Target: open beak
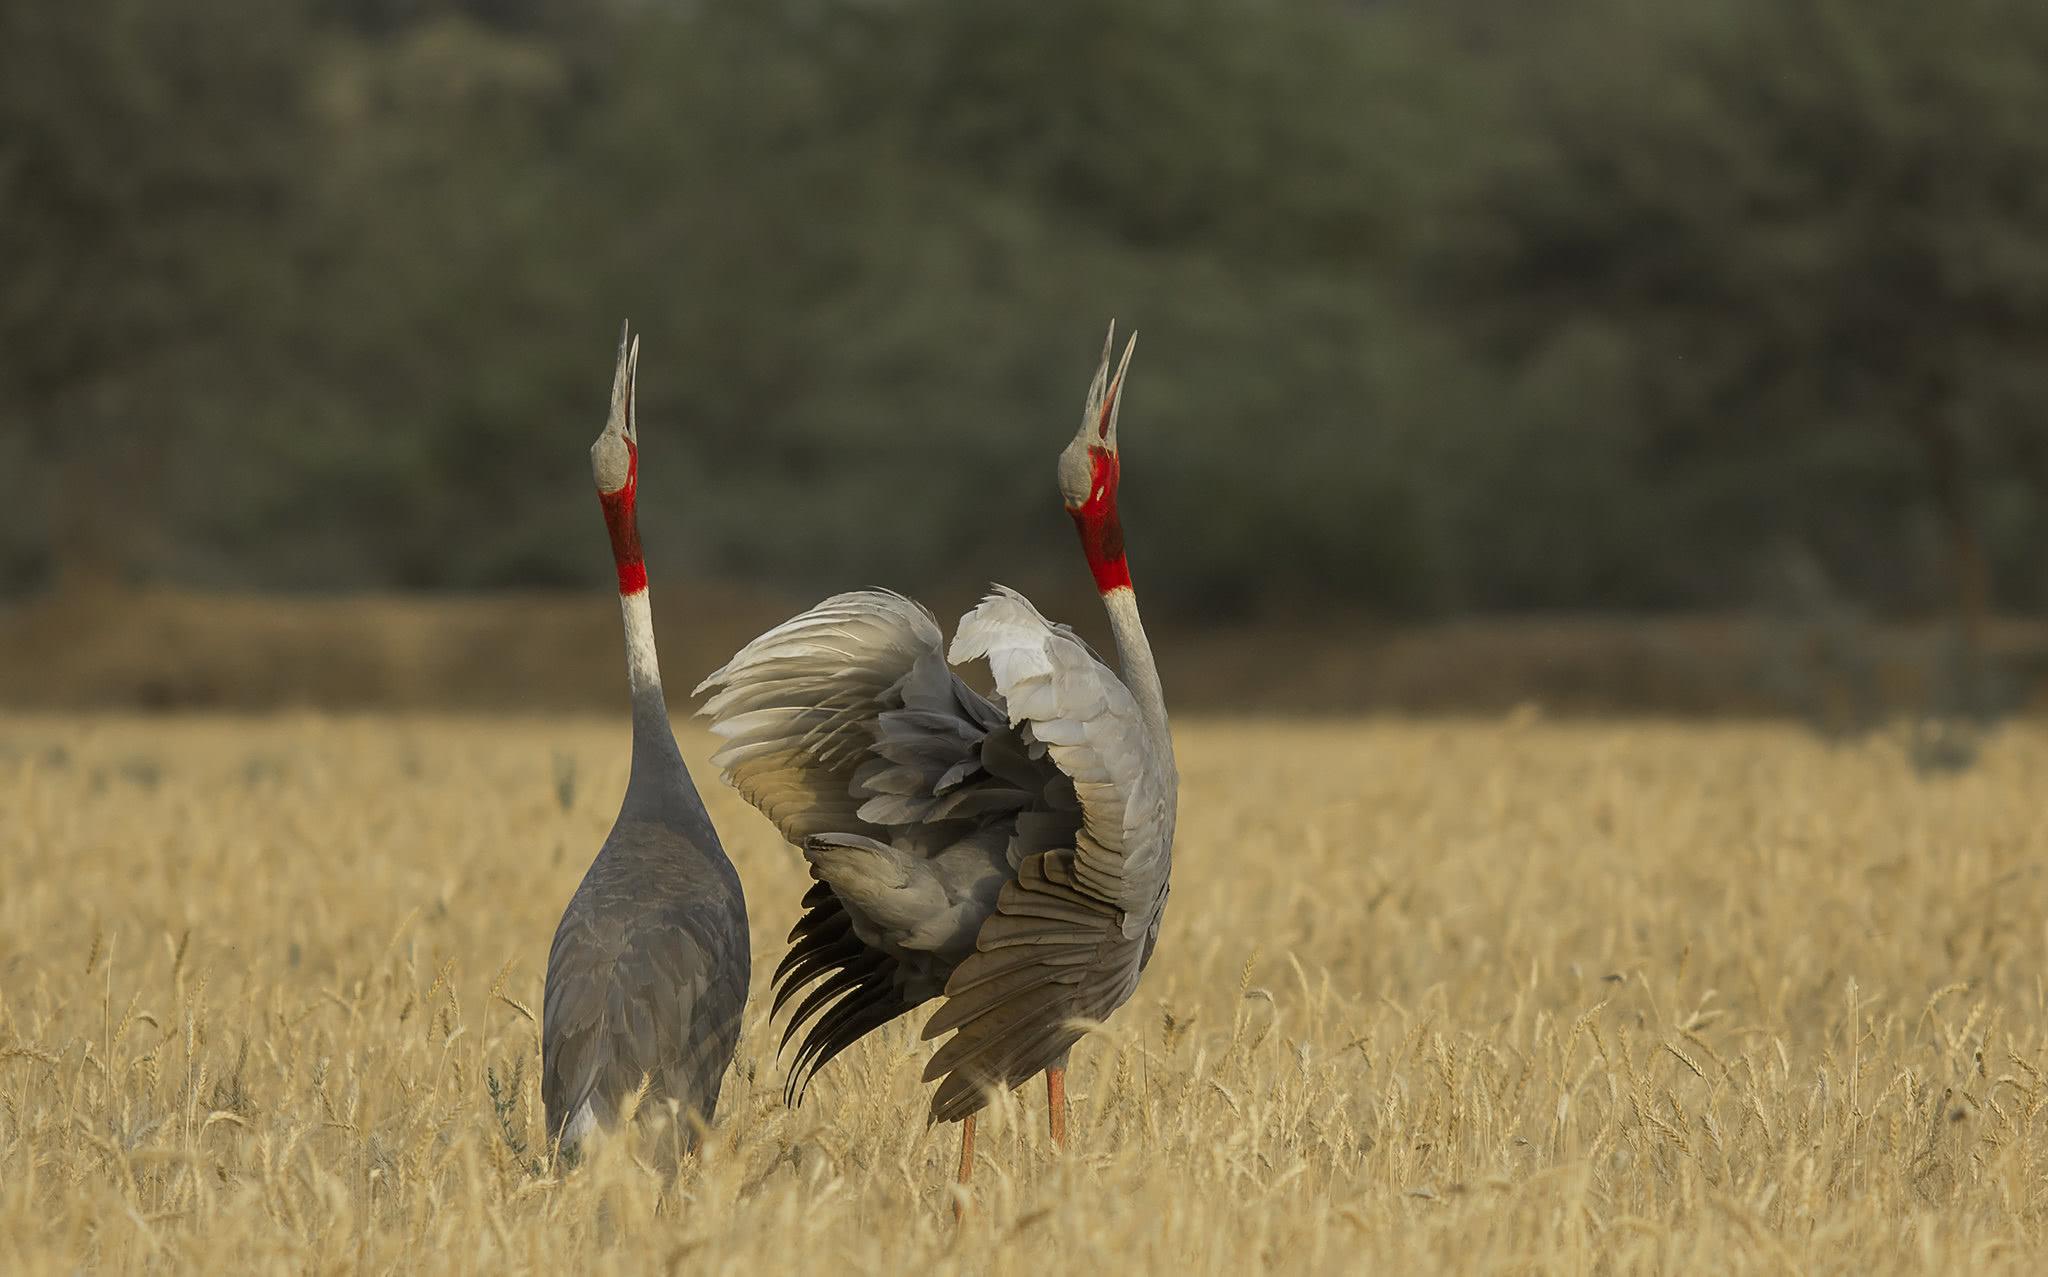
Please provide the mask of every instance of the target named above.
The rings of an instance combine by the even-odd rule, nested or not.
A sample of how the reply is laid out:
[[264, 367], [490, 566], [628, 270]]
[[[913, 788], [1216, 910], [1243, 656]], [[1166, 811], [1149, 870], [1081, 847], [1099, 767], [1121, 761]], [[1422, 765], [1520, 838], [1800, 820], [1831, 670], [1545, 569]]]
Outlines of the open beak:
[[1115, 324], [1111, 321], [1099, 364], [1088, 393], [1082, 426], [1082, 434], [1087, 445], [1115, 453], [1117, 449], [1116, 429], [1125, 375], [1135, 349], [1135, 332], [1129, 339], [1113, 375], [1110, 370], [1110, 360], [1114, 350]]
[[636, 395], [639, 342], [637, 337], [631, 335], [629, 324], [623, 325], [612, 389], [610, 411], [606, 428], [608, 433], [619, 434], [637, 444], [637, 410]]

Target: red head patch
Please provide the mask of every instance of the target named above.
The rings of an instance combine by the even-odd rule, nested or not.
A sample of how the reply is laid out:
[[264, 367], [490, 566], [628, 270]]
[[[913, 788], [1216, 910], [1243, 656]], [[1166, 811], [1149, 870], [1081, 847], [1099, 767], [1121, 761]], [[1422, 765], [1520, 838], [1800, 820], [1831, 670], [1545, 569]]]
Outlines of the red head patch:
[[1092, 473], [1088, 496], [1079, 508], [1068, 507], [1079, 533], [1085, 555], [1100, 593], [1119, 588], [1128, 588], [1132, 585], [1125, 554], [1125, 545], [1117, 504], [1120, 464], [1117, 453], [1093, 445], [1087, 450]]
[[600, 492], [599, 498], [612, 545], [620, 595], [633, 595], [645, 590], [647, 586], [640, 535], [637, 526], [637, 447], [631, 438], [625, 438], [629, 464], [625, 484], [611, 492]]

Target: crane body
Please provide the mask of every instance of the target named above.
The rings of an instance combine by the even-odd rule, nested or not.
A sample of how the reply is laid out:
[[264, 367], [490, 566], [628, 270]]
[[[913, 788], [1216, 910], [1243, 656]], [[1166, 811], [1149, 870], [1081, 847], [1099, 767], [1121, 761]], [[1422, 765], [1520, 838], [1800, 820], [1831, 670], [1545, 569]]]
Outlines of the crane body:
[[742, 886], [688, 774], [669, 721], [657, 658], [638, 525], [637, 340], [621, 341], [607, 425], [590, 452], [617, 569], [632, 708], [631, 772], [616, 822], [564, 911], [550, 949], [542, 1021], [542, 1093], [550, 1137], [571, 1155], [596, 1132], [616, 1127], [637, 1095], [641, 1116], [667, 1115], [676, 1151], [694, 1147], [697, 1124], [713, 1118], [723, 1078], [735, 1050], [749, 982], [751, 953]]
[[[1086, 402], [1081, 429], [1060, 459], [1059, 484], [1108, 615], [1121, 673], [1110, 668], [1070, 629], [1047, 620], [1023, 596], [999, 586], [961, 620], [949, 651], [930, 612], [898, 594], [869, 590], [837, 595], [758, 637], [703, 683], [723, 775], [806, 856], [814, 881], [775, 977], [775, 1012], [794, 1002], [783, 1042], [802, 1036], [787, 1084], [794, 1102], [823, 1065], [864, 1035], [927, 1001], [943, 999], [924, 1036], [950, 1035], [928, 1062], [931, 1120], [963, 1122], [962, 1180], [971, 1173], [973, 1120], [991, 1092], [1046, 1073], [1054, 1141], [1065, 1142], [1064, 1067], [1072, 1044], [1131, 997], [1156, 942], [1167, 896], [1179, 783], [1162, 689], [1131, 584], [1116, 501], [1120, 470], [1116, 425], [1130, 348], [1112, 376], [1107, 343]], [[986, 660], [996, 694], [975, 692], [952, 666]]]

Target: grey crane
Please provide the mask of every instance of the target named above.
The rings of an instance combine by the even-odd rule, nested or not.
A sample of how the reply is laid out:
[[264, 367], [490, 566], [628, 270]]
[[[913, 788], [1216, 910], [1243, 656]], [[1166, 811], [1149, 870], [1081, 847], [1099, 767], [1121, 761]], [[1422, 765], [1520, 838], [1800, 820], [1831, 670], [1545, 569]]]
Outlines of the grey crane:
[[591, 449], [592, 468], [613, 550], [625, 633], [633, 729], [630, 776], [615, 824], [564, 911], [550, 949], [542, 1021], [542, 1093], [550, 1135], [570, 1155], [595, 1131], [616, 1126], [632, 1096], [641, 1095], [641, 1114], [666, 1114], [674, 1124], [669, 1152], [694, 1147], [695, 1119], [710, 1120], [737, 1040], [750, 977], [750, 942], [741, 882], [726, 855], [685, 766], [670, 725], [657, 659], [637, 517], [638, 445], [636, 397], [638, 341], [622, 334], [607, 423]]
[[714, 692], [702, 709], [725, 742], [714, 758], [725, 778], [804, 852], [814, 881], [775, 977], [775, 1012], [802, 993], [782, 1040], [804, 1033], [788, 1078], [788, 1098], [798, 1100], [819, 1068], [859, 1038], [926, 1001], [945, 997], [923, 1036], [953, 1033], [928, 1062], [931, 1121], [962, 1121], [961, 1183], [972, 1176], [974, 1119], [992, 1087], [1012, 1087], [1046, 1073], [1051, 1138], [1065, 1146], [1064, 1072], [1071, 1045], [1130, 998], [1153, 951], [1167, 896], [1178, 782], [1161, 683], [1132, 589], [1118, 510], [1118, 417], [1132, 345], [1111, 375], [1114, 324], [1087, 396], [1081, 429], [1059, 458], [1058, 483], [1108, 614], [1123, 677], [1110, 670], [1070, 628], [1047, 621], [1023, 596], [999, 586], [959, 622], [950, 663], [986, 659], [997, 695], [984, 698], [953, 672], [932, 614], [899, 594], [872, 590], [836, 595], [752, 641], [696, 690]]

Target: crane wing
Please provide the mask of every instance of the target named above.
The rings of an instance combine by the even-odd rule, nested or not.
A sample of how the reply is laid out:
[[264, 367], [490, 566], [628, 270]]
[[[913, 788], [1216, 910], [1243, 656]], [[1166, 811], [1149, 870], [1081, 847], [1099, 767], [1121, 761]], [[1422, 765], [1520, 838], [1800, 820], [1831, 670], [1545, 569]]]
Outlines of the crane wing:
[[1076, 804], [1058, 772], [1042, 757], [1032, 759], [999, 710], [959, 680], [946, 664], [939, 628], [927, 610], [893, 593], [870, 591], [837, 595], [754, 640], [698, 688], [715, 692], [702, 709], [726, 743], [714, 757], [727, 779], [804, 851], [816, 880], [775, 977], [774, 1013], [813, 983], [790, 1018], [784, 1040], [805, 1033], [789, 1078], [794, 1099], [820, 1067], [864, 1034], [939, 993], [1014, 869], [1013, 832], [1026, 808], [1046, 809], [1029, 823], [1034, 848], [1070, 842]]
[[1040, 851], [1024, 859], [976, 937], [975, 950], [954, 970], [945, 988], [946, 1003], [925, 1026], [926, 1039], [954, 1032], [928, 1063], [925, 1080], [943, 1079], [930, 1105], [933, 1120], [960, 1120], [981, 1108], [987, 1088], [1015, 1086], [1063, 1059], [1088, 1022], [1104, 1019], [1131, 996], [1151, 948], [1164, 902], [1170, 854], [1172, 787], [1153, 758], [1140, 712], [1124, 684], [1069, 630], [1046, 621], [1024, 597], [1000, 587], [959, 626], [951, 654], [955, 662], [986, 656], [1012, 722], [1070, 778], [1083, 813], [1071, 847]]
[[612, 899], [607, 908], [587, 909], [572, 901], [551, 945], [544, 995], [542, 1095], [551, 1136], [572, 1149], [589, 1129], [609, 1127], [619, 1119], [618, 1102], [646, 1085], [649, 1104], [672, 1100], [708, 1121], [714, 1112], [725, 1066], [736, 1044], [745, 994], [747, 956], [743, 935], [709, 947], [690, 917], [671, 907]]
[[1010, 721], [1047, 749], [1057, 768], [1071, 780], [1082, 810], [1082, 828], [1074, 844], [1073, 876], [1077, 890], [1120, 911], [1118, 925], [1127, 938], [1142, 935], [1168, 875], [1173, 791], [1156, 758], [1138, 707], [1124, 683], [1069, 628], [1047, 621], [1024, 596], [1000, 586], [961, 621], [949, 655], [955, 664], [980, 657], [987, 660]]
[[942, 650], [938, 623], [924, 607], [885, 590], [839, 594], [753, 640], [694, 690], [715, 692], [699, 712], [713, 720], [712, 731], [727, 742], [713, 758], [728, 781], [796, 846], [820, 833], [854, 833], [869, 837], [885, 836], [876, 824], [862, 817], [854, 786], [856, 771], [872, 757], [873, 723], [882, 712], [902, 705], [897, 687], [923, 656]]
[[1086, 1031], [1086, 1022], [1103, 1020], [1132, 996], [1150, 946], [1147, 934], [1125, 936], [1116, 910], [1079, 885], [1072, 851], [1039, 852], [1025, 860], [1016, 879], [1003, 885], [994, 914], [981, 926], [974, 951], [955, 970], [946, 987], [946, 1001], [922, 1031], [927, 1040], [957, 1029], [929, 1060], [923, 1080], [943, 1079], [930, 1104], [932, 1121], [959, 1121], [982, 1108], [989, 1089], [1014, 1087], [1059, 1062]]

